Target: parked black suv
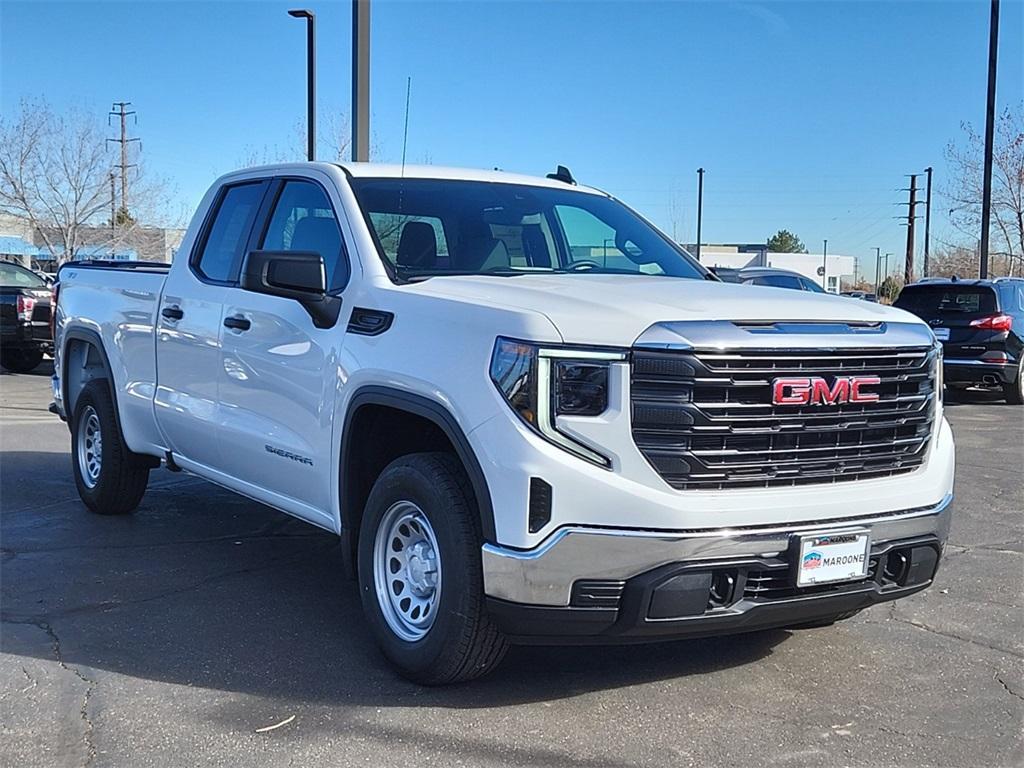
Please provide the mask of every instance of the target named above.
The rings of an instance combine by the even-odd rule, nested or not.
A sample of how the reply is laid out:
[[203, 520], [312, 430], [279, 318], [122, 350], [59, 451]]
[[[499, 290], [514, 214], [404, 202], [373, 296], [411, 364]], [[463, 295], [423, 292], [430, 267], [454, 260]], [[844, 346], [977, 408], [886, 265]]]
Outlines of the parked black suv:
[[894, 305], [908, 311], [927, 321], [944, 347], [944, 376], [947, 384], [953, 386], [977, 385], [1002, 388], [1009, 403], [1024, 404], [1024, 278], [997, 278], [993, 280], [930, 280], [905, 286]]
[[21, 373], [30, 371], [41, 363], [44, 353], [52, 352], [52, 338], [50, 324], [51, 300], [51, 289], [47, 282], [34, 272], [12, 263], [0, 262], [0, 366], [12, 372]]

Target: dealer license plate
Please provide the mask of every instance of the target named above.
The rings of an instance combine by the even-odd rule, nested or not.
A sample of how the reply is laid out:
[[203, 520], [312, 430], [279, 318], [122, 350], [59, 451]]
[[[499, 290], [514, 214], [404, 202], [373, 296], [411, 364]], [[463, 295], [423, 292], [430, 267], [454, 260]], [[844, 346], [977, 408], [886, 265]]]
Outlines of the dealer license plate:
[[937, 340], [942, 341], [948, 341], [950, 337], [950, 329], [946, 327], [936, 327], [932, 329], [935, 336]]
[[802, 587], [820, 584], [862, 579], [866, 577], [869, 562], [870, 538], [868, 531], [862, 529], [841, 532], [809, 534], [800, 536], [797, 576], [797, 586]]

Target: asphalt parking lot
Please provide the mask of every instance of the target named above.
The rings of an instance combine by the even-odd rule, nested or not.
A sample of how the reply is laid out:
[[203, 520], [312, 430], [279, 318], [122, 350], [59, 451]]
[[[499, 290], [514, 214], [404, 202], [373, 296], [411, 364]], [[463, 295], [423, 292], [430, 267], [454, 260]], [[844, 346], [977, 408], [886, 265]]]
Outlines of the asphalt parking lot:
[[341, 577], [339, 552], [334, 537], [187, 475], [155, 471], [140, 511], [125, 519], [88, 515], [73, 488], [67, 428], [48, 412], [49, 369], [30, 375], [0, 375], [2, 633], [0, 637], [0, 764], [7, 766], [426, 766], [686, 766], [690, 765], [1017, 766], [1024, 763], [1024, 499], [1024, 411], [969, 392], [946, 409], [958, 441], [956, 514], [945, 560], [933, 587], [900, 603], [877, 607], [835, 627], [623, 648], [519, 648], [487, 679], [452, 689], [420, 689], [396, 677], [377, 653], [363, 625], [355, 588]]

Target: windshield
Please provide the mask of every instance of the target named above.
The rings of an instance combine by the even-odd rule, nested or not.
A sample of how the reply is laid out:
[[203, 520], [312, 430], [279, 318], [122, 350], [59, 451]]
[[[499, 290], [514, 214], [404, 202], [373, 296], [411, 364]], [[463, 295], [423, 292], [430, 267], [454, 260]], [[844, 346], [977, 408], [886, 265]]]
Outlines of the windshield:
[[602, 195], [566, 189], [474, 181], [415, 179], [352, 179], [351, 186], [369, 224], [382, 258], [399, 279], [463, 274], [517, 275], [531, 273], [585, 273], [664, 276], [702, 279], [706, 273], [696, 262], [621, 203]]
[[20, 266], [8, 263], [0, 263], [0, 287], [9, 288], [47, 288], [47, 282], [33, 272]]
[[988, 287], [943, 285], [907, 286], [901, 293], [895, 303], [896, 307], [909, 311], [919, 316], [931, 317], [945, 315], [986, 315], [996, 312], [996, 299], [994, 291]]

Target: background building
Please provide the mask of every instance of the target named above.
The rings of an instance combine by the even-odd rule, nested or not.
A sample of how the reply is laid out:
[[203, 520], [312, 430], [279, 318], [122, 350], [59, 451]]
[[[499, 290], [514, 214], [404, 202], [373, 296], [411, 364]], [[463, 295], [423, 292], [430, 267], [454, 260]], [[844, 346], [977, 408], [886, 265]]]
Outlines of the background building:
[[[104, 259], [121, 261], [136, 260], [163, 262], [170, 262], [181, 243], [185, 230], [176, 228], [170, 229], [154, 227], [134, 226], [128, 230], [117, 234], [116, 238], [112, 238], [110, 229], [106, 227], [91, 227], [79, 229], [79, 233], [82, 243], [74, 254], [75, 259]], [[0, 261], [14, 262], [35, 270], [47, 272], [55, 271], [56, 265], [43, 232], [33, 227], [24, 219], [6, 214], [0, 214]], [[61, 240], [56, 232], [45, 232], [52, 244]]]
[[[839, 293], [843, 277], [854, 276], [855, 257], [838, 254], [829, 254], [825, 260], [822, 253], [791, 253], [769, 252], [765, 244], [701, 244], [700, 256], [701, 263], [708, 267], [728, 267], [733, 268], [756, 267], [772, 267], [796, 272], [816, 282], [829, 292]], [[696, 254], [696, 246], [692, 244], [683, 246], [692, 254]], [[819, 273], [824, 265], [824, 274]]]

